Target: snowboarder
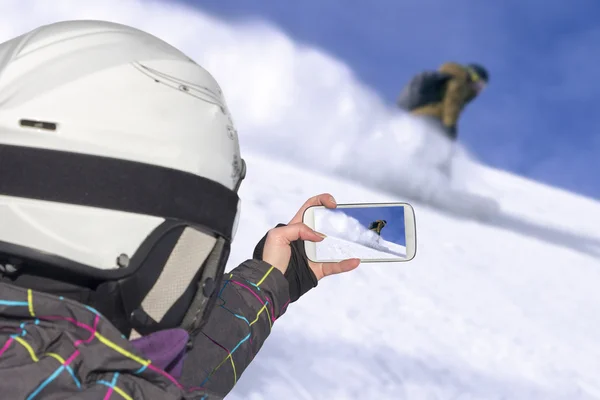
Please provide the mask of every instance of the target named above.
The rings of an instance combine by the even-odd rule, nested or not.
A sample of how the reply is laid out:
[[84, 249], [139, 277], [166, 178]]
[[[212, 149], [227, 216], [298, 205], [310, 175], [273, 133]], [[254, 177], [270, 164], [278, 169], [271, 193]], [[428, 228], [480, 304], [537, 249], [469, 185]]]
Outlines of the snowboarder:
[[224, 274], [239, 215], [238, 187], [246, 174], [230, 113], [218, 84], [207, 71], [177, 49], [155, 37], [128, 26], [100, 21], [67, 21], [45, 26], [0, 44], [0, 115], [0, 218], [0, 391], [2, 399], [74, 398], [85, 400], [108, 398], [182, 400], [221, 399], [229, 393], [267, 338], [274, 324], [294, 302], [326, 276], [355, 269], [360, 260], [313, 264], [303, 254], [303, 240], [320, 241], [324, 237], [301, 223], [305, 209], [316, 204], [335, 209], [335, 201], [327, 193], [308, 200], [288, 224], [278, 224], [257, 244], [253, 258]]
[[457, 126], [460, 115], [465, 106], [479, 95], [489, 81], [489, 74], [485, 67], [475, 63], [463, 65], [453, 62], [446, 62], [436, 71], [425, 71], [412, 78], [402, 91], [398, 99], [397, 104], [400, 108], [409, 112], [414, 115], [422, 116], [436, 123], [451, 141], [455, 141], [457, 137]]
[[385, 220], [378, 220], [371, 222], [371, 224], [369, 226], [369, 230], [371, 230], [375, 232], [376, 234], [380, 236], [381, 234], [382, 229], [387, 225], [387, 221]]

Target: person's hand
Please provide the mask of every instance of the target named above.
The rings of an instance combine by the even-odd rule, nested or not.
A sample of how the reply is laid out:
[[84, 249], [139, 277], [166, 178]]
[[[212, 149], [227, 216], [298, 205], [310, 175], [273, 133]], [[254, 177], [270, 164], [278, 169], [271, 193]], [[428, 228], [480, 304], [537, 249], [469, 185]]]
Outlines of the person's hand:
[[[334, 263], [315, 263], [307, 259], [309, 265], [318, 280], [322, 279], [324, 277], [331, 275], [350, 271], [358, 267], [360, 263], [360, 259], [349, 259]], [[291, 220], [288, 225], [302, 223], [302, 218], [306, 209], [312, 206], [325, 206], [326, 208], [333, 209], [337, 207], [337, 203], [331, 194], [325, 193], [309, 198]]]
[[326, 193], [308, 199], [288, 224], [279, 224], [268, 232], [257, 245], [254, 251], [254, 258], [265, 261], [282, 272], [290, 285], [290, 297], [292, 302], [317, 285], [319, 280], [326, 276], [351, 271], [360, 265], [360, 259], [349, 259], [333, 263], [315, 263], [308, 260], [305, 253], [303, 240], [318, 242], [323, 240], [324, 235], [313, 230], [301, 222], [305, 210], [311, 206], [323, 205], [328, 208], [336, 208], [337, 204], [330, 194]]
[[292, 243], [301, 240], [308, 240], [314, 242], [322, 241], [326, 236], [313, 230], [309, 227], [301, 222], [297, 222], [275, 228], [270, 230], [267, 235], [262, 255], [262, 259], [285, 274], [292, 257]]

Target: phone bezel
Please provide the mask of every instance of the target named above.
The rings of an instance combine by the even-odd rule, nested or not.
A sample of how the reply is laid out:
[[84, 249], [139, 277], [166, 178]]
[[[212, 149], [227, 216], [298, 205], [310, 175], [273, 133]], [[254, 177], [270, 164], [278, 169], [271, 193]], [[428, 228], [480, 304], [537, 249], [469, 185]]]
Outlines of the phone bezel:
[[[338, 204], [336, 208], [361, 208], [384, 207], [404, 207], [405, 232], [406, 238], [406, 250], [407, 254], [406, 258], [367, 259], [363, 260], [361, 258], [361, 263], [378, 262], [405, 262], [410, 261], [415, 258], [417, 245], [416, 240], [416, 222], [414, 209], [411, 204], [404, 202], [391, 202], [387, 203], [350, 203]], [[304, 241], [306, 255], [310, 261], [317, 262], [338, 262], [343, 260], [319, 260], [316, 256], [316, 242]], [[327, 208], [324, 206], [310, 206], [304, 211], [302, 219], [304, 224], [315, 230], [314, 215], [314, 210], [320, 208]]]

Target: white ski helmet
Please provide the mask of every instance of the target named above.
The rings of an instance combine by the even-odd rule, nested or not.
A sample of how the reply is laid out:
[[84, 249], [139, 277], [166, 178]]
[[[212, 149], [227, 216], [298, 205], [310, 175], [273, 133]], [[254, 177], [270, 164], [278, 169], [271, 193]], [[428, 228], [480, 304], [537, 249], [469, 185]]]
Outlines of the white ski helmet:
[[[132, 322], [119, 325], [122, 331], [148, 332], [197, 320], [220, 281], [238, 221], [240, 201], [236, 191], [245, 174], [245, 164], [241, 158], [237, 134], [220, 87], [211, 74], [180, 51], [152, 35], [124, 25], [101, 21], [66, 21], [44, 26], [0, 44], [0, 262], [3, 278], [14, 280], [28, 268], [40, 275], [80, 281], [86, 279], [103, 285], [103, 295], [118, 296]], [[91, 306], [101, 309], [100, 301]], [[194, 302], [194, 313], [187, 312]]]

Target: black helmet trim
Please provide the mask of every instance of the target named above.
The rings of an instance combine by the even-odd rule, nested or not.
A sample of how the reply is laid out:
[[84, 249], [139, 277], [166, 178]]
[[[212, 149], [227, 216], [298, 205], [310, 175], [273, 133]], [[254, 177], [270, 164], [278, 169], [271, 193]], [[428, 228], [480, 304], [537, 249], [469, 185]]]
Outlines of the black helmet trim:
[[92, 155], [45, 149], [0, 144], [0, 170], [3, 176], [0, 180], [0, 195], [63, 203], [154, 216], [201, 226], [229, 241], [231, 240], [239, 199], [236, 193], [218, 182], [183, 171], [137, 162]]

